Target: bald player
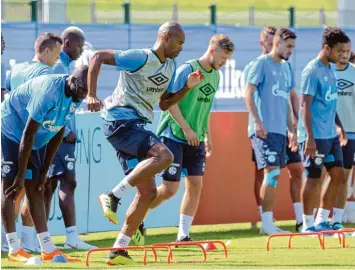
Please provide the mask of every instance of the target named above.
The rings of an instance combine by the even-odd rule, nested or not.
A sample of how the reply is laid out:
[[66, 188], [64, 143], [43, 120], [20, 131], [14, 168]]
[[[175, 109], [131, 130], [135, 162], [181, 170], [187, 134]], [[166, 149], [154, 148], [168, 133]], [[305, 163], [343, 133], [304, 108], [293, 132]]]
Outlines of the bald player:
[[[142, 221], [157, 193], [155, 175], [167, 168], [173, 161], [173, 155], [154, 133], [147, 129], [146, 124], [153, 121], [154, 116], [153, 105], [158, 102], [161, 109], [165, 111], [182, 99], [187, 92], [203, 80], [204, 76], [199, 69], [189, 75], [184, 87], [179, 91], [175, 93], [173, 88], [176, 66], [174, 59], [181, 52], [185, 39], [185, 35], [181, 26], [175, 22], [166, 22], [159, 28], [156, 42], [151, 49], [135, 49], [124, 51], [100, 50], [95, 53], [90, 63], [88, 79], [89, 91], [87, 102], [89, 111], [100, 111], [101, 101], [96, 97], [97, 82], [99, 71], [102, 64], [113, 65], [121, 72], [117, 86], [112, 95], [105, 100], [102, 115], [104, 122], [104, 132], [107, 139], [115, 149], [120, 162], [126, 176], [117, 186], [99, 197], [105, 216], [113, 223], [118, 224], [117, 207], [119, 202], [126, 192], [136, 187], [137, 193], [135, 198], [127, 212], [125, 222], [115, 242], [113, 247], [124, 247], [128, 246], [132, 236]], [[127, 263], [133, 263], [127, 251], [111, 251], [105, 263], [112, 265]]]

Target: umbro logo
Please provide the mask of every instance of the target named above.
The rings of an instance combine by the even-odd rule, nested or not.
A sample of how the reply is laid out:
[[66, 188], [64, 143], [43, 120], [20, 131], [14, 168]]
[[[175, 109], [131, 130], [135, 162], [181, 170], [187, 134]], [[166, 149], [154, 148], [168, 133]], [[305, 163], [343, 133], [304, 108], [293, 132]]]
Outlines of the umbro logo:
[[205, 94], [207, 96], [208, 96], [216, 91], [215, 90], [208, 82], [207, 84], [206, 84], [198, 89]]
[[350, 81], [344, 79], [341, 79], [337, 80], [337, 86], [338, 90], [343, 91], [348, 88], [354, 86], [354, 83]]
[[155, 84], [155, 85], [159, 86], [167, 82], [169, 79], [161, 73], [157, 73], [159, 74], [156, 74], [152, 76], [151, 76], [147, 78]]

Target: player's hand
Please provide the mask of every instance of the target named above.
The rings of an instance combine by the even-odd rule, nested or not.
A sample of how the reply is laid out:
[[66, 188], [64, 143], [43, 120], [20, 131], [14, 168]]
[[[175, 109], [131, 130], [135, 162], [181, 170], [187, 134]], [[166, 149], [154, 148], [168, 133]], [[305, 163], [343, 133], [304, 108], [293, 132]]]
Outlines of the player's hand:
[[95, 96], [88, 95], [87, 98], [87, 107], [89, 111], [94, 112], [100, 111], [101, 108], [103, 104], [101, 100], [100, 100]]
[[205, 147], [206, 157], [209, 158], [212, 154], [212, 142], [206, 138], [205, 141]]
[[8, 198], [13, 199], [11, 200], [15, 203], [17, 197], [21, 191], [24, 186], [24, 184], [25, 178], [21, 176], [17, 175], [14, 180], [13, 184], [7, 189], [5, 191], [5, 197]]
[[183, 129], [183, 132], [185, 137], [187, 141], [190, 146], [198, 146], [200, 143], [198, 139], [197, 135], [190, 127], [186, 129]]
[[338, 137], [339, 137], [339, 141], [341, 146], [345, 146], [346, 145], [348, 141], [346, 133], [342, 128], [337, 126], [337, 129], [336, 129]]
[[186, 83], [188, 88], [191, 89], [193, 88], [202, 81], [203, 81], [205, 77], [199, 68], [196, 71], [190, 74], [189, 75]]
[[263, 122], [255, 122], [254, 126], [256, 135], [258, 138], [265, 139], [267, 138], [267, 132], [263, 124], [261, 123]]
[[317, 152], [317, 150], [315, 141], [312, 137], [312, 139], [307, 138], [306, 142], [305, 143], [305, 148], [304, 152], [306, 156], [311, 156], [313, 159]]
[[289, 145], [288, 146], [291, 150], [293, 152], [297, 152], [299, 146], [298, 143], [297, 138], [297, 134], [294, 132], [288, 132]]
[[76, 137], [75, 133], [71, 131], [65, 138], [66, 142], [73, 144], [76, 142]]
[[45, 172], [41, 172], [39, 176], [39, 178], [38, 191], [41, 191], [45, 189], [45, 187], [47, 179], [47, 172], [43, 173]]

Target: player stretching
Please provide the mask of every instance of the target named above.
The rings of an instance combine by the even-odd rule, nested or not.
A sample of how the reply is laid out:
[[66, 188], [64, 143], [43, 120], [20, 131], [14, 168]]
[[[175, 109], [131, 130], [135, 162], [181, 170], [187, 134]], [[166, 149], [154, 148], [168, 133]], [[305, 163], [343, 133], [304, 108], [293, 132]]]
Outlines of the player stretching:
[[[28, 61], [16, 64], [12, 69], [8, 81], [7, 90], [12, 91], [22, 84], [33, 78], [45, 75], [53, 74], [53, 70], [52, 68], [59, 57], [59, 55], [62, 43], [62, 39], [58, 36], [52, 33], [43, 33], [37, 37], [34, 45], [35, 55], [32, 61]], [[21, 211], [22, 226], [21, 231], [21, 247], [23, 248], [28, 252], [33, 251], [40, 252], [39, 244], [30, 213], [27, 199], [25, 198]], [[19, 206], [25, 192], [21, 192], [16, 200], [17, 204]]]
[[246, 104], [251, 115], [248, 128], [252, 138], [252, 146], [254, 150], [258, 169], [264, 169], [264, 178], [260, 193], [262, 200], [262, 226], [261, 230], [266, 234], [280, 233], [284, 231], [273, 225], [273, 208], [277, 184], [281, 168], [285, 167], [286, 136], [287, 130], [292, 150], [296, 151], [298, 146], [296, 140], [296, 136], [292, 121], [292, 109], [289, 105], [289, 100], [290, 92], [293, 87], [292, 82], [292, 71], [287, 61], [290, 56], [295, 46], [296, 35], [291, 31], [285, 28], [277, 29], [274, 37], [272, 50], [269, 54], [261, 56], [254, 61], [248, 73], [245, 95]]
[[[302, 171], [303, 173], [302, 155], [300, 151], [292, 152], [287, 137], [286, 148], [286, 163], [290, 179], [290, 191], [293, 204], [296, 221], [295, 231], [299, 231], [302, 226], [302, 216], [303, 212], [300, 194], [302, 182]], [[258, 170], [256, 163], [254, 150], [252, 148], [252, 159], [255, 164], [255, 173], [254, 192], [260, 215], [262, 217], [262, 200], [260, 196], [260, 192], [264, 176], [264, 172], [263, 169]], [[261, 31], [260, 38], [260, 43], [262, 47], [262, 55], [268, 54], [272, 50], [273, 40], [276, 31], [276, 27], [268, 26]], [[290, 97], [292, 106], [294, 119], [297, 120], [299, 112], [299, 100], [295, 88], [293, 73], [292, 76], [292, 88], [290, 93]], [[244, 75], [244, 82], [246, 82], [250, 67], [251, 67], [254, 61], [251, 61], [245, 68], [243, 73]], [[249, 137], [254, 135], [249, 132]], [[296, 127], [298, 121], [294, 121]], [[248, 118], [252, 118], [250, 114]], [[261, 229], [260, 233], [264, 233]]]
[[[346, 34], [341, 29], [334, 27], [328, 27], [323, 31], [322, 44], [322, 48], [316, 59], [312, 60], [304, 69], [302, 73], [301, 86], [302, 99], [301, 106], [301, 113], [306, 133], [306, 139], [304, 147], [304, 152], [306, 157], [305, 164], [306, 180], [303, 186], [301, 194], [304, 208], [303, 231], [314, 231], [331, 229], [327, 221], [329, 216], [330, 210], [334, 204], [339, 187], [345, 180], [343, 168], [343, 158], [341, 146], [346, 144], [346, 135], [340, 120], [336, 114], [337, 94], [337, 87], [334, 71], [329, 64], [330, 62], [335, 63], [342, 59], [345, 47], [350, 41]], [[321, 197], [320, 207], [317, 214], [316, 220], [314, 222], [313, 208], [315, 204], [317, 186], [321, 176], [323, 166], [325, 166], [331, 178], [329, 185], [325, 192]], [[298, 129], [302, 132], [303, 125], [300, 120]], [[340, 142], [337, 134], [337, 125], [339, 130]], [[338, 207], [344, 208], [345, 201]]]
[[[203, 80], [204, 76], [200, 70], [191, 73], [183, 89], [177, 93], [173, 93], [174, 74], [176, 69], [174, 59], [181, 51], [186, 36], [178, 23], [168, 22], [159, 27], [157, 40], [152, 49], [117, 51], [104, 50], [95, 52], [90, 64], [89, 75], [89, 94], [87, 99], [88, 109], [92, 111], [99, 111], [101, 103], [96, 96], [97, 81], [100, 68], [102, 64], [115, 65], [121, 72], [117, 87], [111, 96], [105, 100], [105, 108], [102, 113], [104, 120], [104, 132], [106, 137], [115, 149], [126, 176], [117, 186], [99, 197], [105, 216], [114, 223], [118, 224], [117, 213], [117, 205], [127, 191], [137, 186], [137, 193], [135, 198], [127, 212], [125, 222], [113, 246], [127, 247], [132, 236], [142, 221], [151, 203], [156, 196], [157, 192], [154, 176], [169, 166], [173, 161], [173, 155], [154, 133], [146, 129], [146, 123], [154, 121], [153, 105], [159, 101], [159, 105], [162, 110], [166, 110], [175, 104], [191, 89]], [[120, 264], [124, 261], [132, 262], [126, 250], [125, 251], [110, 252], [106, 261], [110, 265]]]
[[[55, 75], [45, 75], [32, 79], [21, 85], [11, 92], [9, 98], [4, 101], [1, 108], [1, 120], [2, 128], [1, 132], [2, 156], [2, 216], [9, 248], [9, 260], [18, 261], [25, 261], [31, 256], [19, 246], [16, 232], [14, 212], [14, 201], [24, 185], [31, 215], [35, 225], [42, 252], [41, 256], [43, 261], [51, 261], [57, 254], [62, 254], [52, 243], [47, 227], [47, 222], [44, 201], [44, 192], [47, 173], [53, 158], [63, 138], [64, 127], [87, 94], [87, 87], [86, 83], [88, 67], [84, 66], [75, 72], [73, 76]], [[65, 255], [70, 262], [79, 260]]]

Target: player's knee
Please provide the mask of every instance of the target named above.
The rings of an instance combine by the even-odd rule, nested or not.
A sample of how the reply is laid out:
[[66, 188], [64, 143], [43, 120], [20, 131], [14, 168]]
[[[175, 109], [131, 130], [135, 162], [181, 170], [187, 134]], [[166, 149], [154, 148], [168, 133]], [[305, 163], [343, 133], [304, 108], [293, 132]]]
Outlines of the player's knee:
[[76, 183], [75, 179], [70, 179], [70, 180], [66, 182], [66, 185], [69, 190], [73, 192], [74, 192], [77, 186], [77, 181]]
[[160, 150], [158, 156], [159, 162], [162, 166], [164, 170], [166, 168], [168, 167], [173, 163], [174, 157], [172, 153], [166, 148], [165, 147]]
[[197, 195], [201, 192], [203, 185], [202, 179], [201, 181], [190, 181], [186, 186], [187, 190], [191, 193], [192, 192]]
[[335, 181], [336, 182], [339, 184], [347, 184], [347, 179], [345, 178], [345, 174], [343, 168], [339, 167], [333, 167], [330, 171], [331, 181]]
[[289, 177], [293, 179], [297, 179], [301, 180], [302, 179], [302, 175], [304, 170], [303, 165], [300, 163], [295, 163], [291, 165], [293, 166], [288, 166], [289, 176]]
[[139, 190], [139, 192], [137, 194], [139, 197], [145, 200], [153, 201], [157, 196], [157, 189], [154, 185], [154, 187], [147, 188]]
[[278, 177], [280, 174], [280, 169], [278, 168], [271, 170], [264, 174], [263, 185], [266, 186], [270, 186], [276, 188], [278, 183]]
[[[57, 184], [54, 180], [53, 182], [48, 179], [45, 185], [45, 197], [48, 194], [52, 194], [55, 189], [57, 186]], [[54, 190], [53, 189], [54, 187]]]
[[36, 201], [43, 201], [44, 195], [44, 191], [45, 189], [40, 190], [42, 191], [38, 191], [38, 181], [26, 180], [25, 181], [25, 193], [27, 198], [29, 202]]
[[302, 163], [294, 163], [294, 165], [289, 167], [289, 170], [292, 175], [302, 175], [302, 174], [304, 170]]
[[168, 199], [172, 197], [177, 193], [178, 189], [179, 186], [177, 185], [169, 185], [165, 187], [164, 191], [164, 195], [165, 199]]

